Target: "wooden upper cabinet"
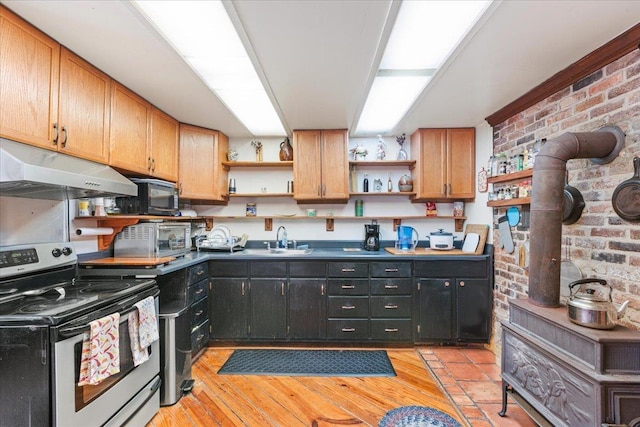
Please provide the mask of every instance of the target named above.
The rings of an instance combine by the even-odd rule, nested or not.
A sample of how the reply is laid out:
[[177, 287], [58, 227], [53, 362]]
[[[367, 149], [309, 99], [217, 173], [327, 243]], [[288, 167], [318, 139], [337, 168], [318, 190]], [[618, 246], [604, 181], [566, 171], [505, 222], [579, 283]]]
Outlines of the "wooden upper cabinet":
[[475, 128], [454, 128], [452, 129], [418, 129], [411, 137], [411, 154], [416, 160], [414, 183], [414, 190], [416, 194], [411, 200], [418, 202], [430, 201], [443, 202], [448, 202], [459, 199], [467, 200], [475, 198]]
[[151, 171], [152, 176], [174, 182], [178, 180], [179, 129], [179, 122], [156, 108], [152, 108], [151, 115]]
[[188, 125], [180, 124], [180, 133], [179, 182], [178, 186], [180, 198], [193, 199], [214, 204], [227, 203], [227, 179], [228, 173], [222, 168], [222, 161], [228, 149], [228, 138], [220, 132], [203, 128]]
[[111, 81], [110, 77], [68, 50], [62, 47], [60, 65], [59, 116], [57, 121], [58, 143], [59, 149], [65, 153], [106, 164], [109, 160], [109, 129], [111, 89]]
[[294, 167], [293, 171], [294, 183], [294, 199], [300, 203], [321, 201], [330, 202], [347, 202], [349, 197], [348, 180], [348, 160], [347, 155], [348, 139], [347, 130], [298, 130], [293, 132]]
[[9, 139], [56, 150], [54, 145], [55, 132], [53, 127], [58, 115], [58, 89], [60, 62], [60, 45], [56, 42], [27, 23], [0, 4], [0, 135]]
[[110, 165], [135, 173], [148, 174], [151, 166], [151, 159], [148, 154], [148, 147], [150, 135], [150, 123], [151, 105], [146, 101], [122, 85], [114, 82], [112, 86], [110, 132]]

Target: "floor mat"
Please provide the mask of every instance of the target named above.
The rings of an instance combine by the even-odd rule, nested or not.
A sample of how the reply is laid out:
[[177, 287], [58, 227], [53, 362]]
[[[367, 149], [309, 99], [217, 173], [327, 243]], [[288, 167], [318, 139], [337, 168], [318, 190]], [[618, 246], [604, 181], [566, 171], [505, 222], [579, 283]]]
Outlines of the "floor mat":
[[434, 408], [419, 406], [405, 406], [388, 411], [377, 426], [380, 427], [461, 427], [461, 424], [449, 415]]
[[271, 349], [257, 350], [241, 349], [234, 352], [220, 369], [217, 374], [240, 375], [314, 376], [346, 376], [351, 377], [364, 376], [397, 376], [386, 352], [382, 350], [275, 350]]

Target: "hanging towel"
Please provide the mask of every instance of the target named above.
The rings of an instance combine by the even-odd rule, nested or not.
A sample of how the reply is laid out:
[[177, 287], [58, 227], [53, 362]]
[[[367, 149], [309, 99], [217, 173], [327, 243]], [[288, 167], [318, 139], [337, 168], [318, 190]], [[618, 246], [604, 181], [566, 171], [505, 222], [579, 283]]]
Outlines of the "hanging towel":
[[120, 313], [113, 314], [90, 322], [90, 332], [84, 334], [82, 350], [79, 382], [78, 386], [89, 385], [96, 385], [105, 379], [112, 375], [120, 372], [119, 341], [119, 327]]
[[149, 356], [147, 349], [148, 346], [159, 338], [156, 313], [155, 310], [155, 301], [153, 297], [148, 297], [135, 304], [136, 309], [131, 312], [128, 319], [129, 323], [129, 331], [134, 367], [148, 360]]

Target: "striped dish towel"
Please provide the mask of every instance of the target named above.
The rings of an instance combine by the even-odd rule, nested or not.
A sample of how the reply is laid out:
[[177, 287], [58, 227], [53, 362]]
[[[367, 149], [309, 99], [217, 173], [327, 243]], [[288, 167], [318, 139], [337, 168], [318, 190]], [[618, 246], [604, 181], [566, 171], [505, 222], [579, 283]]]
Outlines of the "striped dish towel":
[[112, 375], [120, 372], [119, 341], [119, 327], [120, 313], [113, 314], [90, 322], [90, 332], [84, 334], [81, 359], [79, 386], [88, 385], [96, 385], [105, 379]]

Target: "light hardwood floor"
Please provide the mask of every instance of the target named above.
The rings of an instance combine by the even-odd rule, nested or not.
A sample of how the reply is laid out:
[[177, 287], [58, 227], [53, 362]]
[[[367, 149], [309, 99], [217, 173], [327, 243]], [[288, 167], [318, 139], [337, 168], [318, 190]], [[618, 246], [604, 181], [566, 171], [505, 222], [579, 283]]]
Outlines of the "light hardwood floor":
[[195, 383], [194, 392], [182, 398], [176, 405], [161, 408], [147, 427], [202, 426], [314, 426], [356, 425], [375, 426], [389, 409], [410, 405], [427, 406], [438, 409], [452, 416], [463, 425], [468, 425], [433, 376], [417, 349], [386, 349], [396, 373], [397, 377], [311, 377], [216, 375], [219, 369], [233, 352], [232, 348], [214, 348], [206, 350], [193, 366], [192, 373]]

